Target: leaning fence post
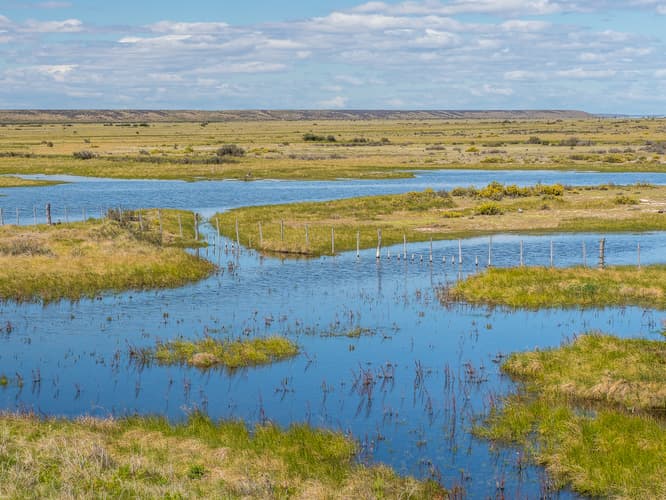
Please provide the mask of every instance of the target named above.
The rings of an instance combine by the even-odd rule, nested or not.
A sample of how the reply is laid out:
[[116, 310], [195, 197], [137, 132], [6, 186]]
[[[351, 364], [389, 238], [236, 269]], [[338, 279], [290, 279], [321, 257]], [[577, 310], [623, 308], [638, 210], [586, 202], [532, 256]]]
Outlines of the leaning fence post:
[[605, 242], [606, 242], [605, 238], [600, 239], [599, 256], [599, 269], [602, 270], [605, 268]]

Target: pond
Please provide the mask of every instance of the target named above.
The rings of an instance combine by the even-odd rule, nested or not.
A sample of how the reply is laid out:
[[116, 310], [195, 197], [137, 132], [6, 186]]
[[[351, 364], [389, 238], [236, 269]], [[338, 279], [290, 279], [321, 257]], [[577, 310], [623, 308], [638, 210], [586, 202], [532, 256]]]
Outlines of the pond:
[[[463, 240], [463, 264], [451, 264], [451, 258], [458, 255], [458, 241], [434, 242], [431, 265], [429, 243], [408, 244], [408, 261], [395, 259], [403, 245], [383, 250], [393, 255], [377, 261], [373, 250], [311, 260], [280, 260], [245, 250], [238, 254], [225, 250], [225, 240], [200, 252], [221, 266], [218, 275], [181, 289], [104, 296], [95, 300], [39, 305], [0, 303], [0, 374], [7, 375], [11, 383], [0, 390], [0, 409], [31, 409], [40, 414], [69, 416], [92, 415], [162, 414], [178, 420], [197, 407], [217, 418], [241, 418], [251, 423], [269, 420], [285, 426], [296, 421], [349, 432], [363, 444], [362, 459], [388, 463], [402, 473], [437, 478], [446, 486], [460, 484], [471, 497], [495, 496], [497, 484], [505, 483], [505, 496], [538, 496], [546, 484], [540, 468], [526, 466], [518, 449], [493, 450], [487, 442], [475, 439], [469, 432], [476, 419], [498, 397], [512, 390], [514, 384], [498, 372], [500, 356], [514, 351], [555, 346], [578, 333], [596, 329], [625, 336], [655, 337], [666, 313], [638, 308], [523, 311], [440, 304], [435, 289], [487, 266], [489, 238]], [[430, 171], [416, 180], [361, 183], [173, 183], [99, 180], [48, 187], [7, 190], [2, 203], [16, 206], [23, 200], [132, 206], [151, 205], [192, 208], [209, 213], [236, 205], [327, 198], [475, 183], [481, 185], [493, 178], [448, 177]], [[297, 342], [303, 353], [292, 360], [265, 367], [233, 371], [136, 365], [128, 357], [129, 346], [153, 346], [157, 340], [179, 337], [253, 337], [280, 333]], [[592, 265], [600, 234], [537, 236], [497, 235], [492, 238], [492, 265], [516, 266], [522, 239], [527, 264], [548, 264], [552, 240], [555, 266], [581, 264], [583, 241]], [[663, 262], [666, 233], [606, 235], [608, 264], [636, 263], [636, 243], [640, 242], [642, 263]], [[502, 182], [531, 183], [535, 181], [583, 184], [574, 173], [553, 179], [534, 173], [521, 173]], [[584, 174], [588, 183], [619, 182], [616, 175], [591, 178]], [[343, 334], [358, 327], [365, 329], [359, 338]], [[211, 243], [216, 243], [211, 226], [203, 226]], [[666, 176], [651, 178], [650, 182], [662, 184]]]

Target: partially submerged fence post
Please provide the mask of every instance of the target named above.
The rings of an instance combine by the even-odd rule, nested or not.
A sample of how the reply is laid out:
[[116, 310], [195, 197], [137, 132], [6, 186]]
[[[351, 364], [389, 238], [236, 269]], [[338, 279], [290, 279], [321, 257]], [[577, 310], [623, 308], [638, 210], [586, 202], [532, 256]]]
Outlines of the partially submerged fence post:
[[49, 204], [48, 202], [46, 205], [46, 215], [47, 223], [48, 225], [52, 225], [51, 206], [50, 202]]
[[360, 257], [360, 231], [357, 231], [356, 246], [356, 256], [358, 260]]
[[489, 237], [488, 252], [488, 267], [490, 268], [492, 265], [492, 236]]
[[433, 261], [433, 240], [431, 237], [430, 242], [430, 247], [429, 258], [429, 262], [432, 263]]
[[638, 243], [637, 246], [637, 263], [639, 270], [641, 267], [641, 250], [640, 243]]
[[376, 255], [376, 259], [380, 259], [381, 255], [381, 251], [382, 235], [381, 229], [378, 229], [378, 242]]
[[83, 221], [85, 222], [87, 219], [85, 206], [82, 210]]
[[475, 266], [477, 269], [479, 265], [479, 261], [478, 256], [479, 255], [475, 256]]
[[458, 264], [461, 265], [462, 265], [463, 261], [462, 250], [462, 243], [460, 239], [458, 241]]
[[334, 256], [335, 254], [335, 232], [333, 226], [331, 229], [331, 252]]
[[403, 256], [404, 260], [407, 260], [407, 249], [406, 251], [407, 243], [406, 234], [403, 234]]
[[605, 238], [602, 238], [600, 242], [599, 253], [599, 269], [601, 270], [605, 269], [605, 242], [606, 242]]
[[0, 208], [0, 225], [4, 226], [4, 217], [3, 210], [4, 209]]
[[16, 208], [16, 225], [20, 225], [20, 212], [19, 208]]
[[199, 239], [199, 226], [198, 228], [199, 220], [199, 214], [195, 212], [194, 215], [194, 235], [195, 241], [198, 241]]
[[240, 252], [240, 246], [239, 227], [239, 223], [237, 217], [235, 221], [236, 240], [239, 254]]

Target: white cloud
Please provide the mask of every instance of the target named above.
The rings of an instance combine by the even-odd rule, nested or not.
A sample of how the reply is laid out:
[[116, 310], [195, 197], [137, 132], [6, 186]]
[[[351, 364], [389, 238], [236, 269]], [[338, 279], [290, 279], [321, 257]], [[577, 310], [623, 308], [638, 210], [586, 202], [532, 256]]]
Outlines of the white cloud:
[[327, 109], [341, 109], [346, 107], [349, 99], [346, 97], [341, 96], [337, 96], [331, 99], [320, 101], [318, 104], [320, 108]]
[[511, 88], [499, 87], [494, 86], [489, 84], [485, 84], [479, 88], [471, 88], [470, 91], [473, 95], [478, 96], [487, 96], [491, 95], [504, 96], [511, 96], [514, 92]]
[[218, 22], [183, 22], [162, 21], [146, 26], [149, 30], [155, 33], [161, 33], [184, 34], [188, 35], [195, 34], [217, 34], [226, 32], [229, 28], [229, 24]]
[[616, 75], [616, 71], [611, 69], [607, 70], [589, 70], [581, 68], [577, 68], [573, 69], [562, 70], [557, 72], [557, 76], [569, 79], [599, 79], [608, 78]]
[[83, 22], [77, 19], [68, 19], [61, 21], [44, 21], [28, 20], [22, 30], [33, 33], [78, 33], [83, 31]]
[[45, 75], [50, 77], [57, 82], [63, 82], [67, 79], [68, 74], [75, 70], [78, 66], [73, 64], [67, 65], [46, 65], [38, 66], [34, 68], [37, 73]]

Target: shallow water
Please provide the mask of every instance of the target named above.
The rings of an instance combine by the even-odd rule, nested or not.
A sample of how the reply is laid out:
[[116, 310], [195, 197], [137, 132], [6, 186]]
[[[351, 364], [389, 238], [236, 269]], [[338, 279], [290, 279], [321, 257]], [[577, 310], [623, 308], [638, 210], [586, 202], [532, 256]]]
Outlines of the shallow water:
[[[525, 466], [518, 449], [491, 450], [489, 443], [471, 437], [472, 422], [500, 395], [512, 391], [513, 383], [498, 373], [498, 354], [556, 345], [580, 332], [599, 330], [626, 336], [655, 337], [666, 313], [640, 309], [513, 311], [461, 305], [443, 306], [436, 299], [435, 288], [477, 271], [474, 258], [479, 256], [479, 271], [487, 265], [489, 238], [463, 240], [463, 265], [450, 263], [458, 253], [458, 242], [434, 242], [431, 265], [428, 242], [408, 245], [408, 261], [395, 259], [402, 245], [383, 250], [383, 258], [377, 263], [374, 250], [363, 251], [358, 261], [354, 253], [303, 261], [265, 258], [247, 250], [238, 255], [225, 250], [225, 240], [201, 253], [220, 265], [220, 273], [200, 283], [174, 290], [104, 296], [97, 300], [40, 305], [0, 304], [0, 373], [10, 377], [10, 386], [0, 389], [0, 409], [28, 408], [47, 415], [164, 414], [177, 421], [193, 408], [202, 408], [215, 418], [242, 418], [252, 423], [270, 420], [283, 425], [298, 421], [350, 432], [363, 443], [364, 459], [386, 462], [401, 472], [439, 479], [446, 486], [461, 484], [470, 497], [495, 496], [497, 483], [504, 481], [506, 497], [537, 496], [544, 488], [541, 469]], [[300, 344], [303, 353], [292, 360], [265, 367], [230, 372], [222, 370], [204, 372], [182, 367], [137, 366], [128, 359], [129, 346], [152, 346], [159, 339], [209, 335], [222, 338], [276, 334], [285, 334]], [[552, 240], [555, 265], [565, 266], [582, 263], [582, 242], [586, 244], [588, 263], [594, 266], [599, 234], [542, 236], [496, 235], [492, 240], [492, 265], [511, 266], [518, 264], [520, 240], [524, 240], [526, 264], [549, 264]], [[229, 205], [207, 206], [211, 212], [241, 201], [236, 189], [244, 190], [248, 203], [296, 200], [299, 190], [330, 197], [356, 194], [355, 182], [346, 187], [321, 182], [321, 191], [305, 190], [307, 183], [170, 183], [186, 190], [224, 186]], [[11, 200], [45, 198], [79, 188], [82, 201], [100, 199], [87, 185], [110, 183], [109, 204], [131, 206], [141, 196], [139, 186], [156, 196], [145, 205], [166, 205], [168, 189], [141, 182], [98, 181], [86, 183], [11, 191]], [[636, 263], [636, 243], [640, 242], [642, 263], [664, 262], [666, 233], [607, 235], [607, 261], [611, 264]], [[200, 198], [174, 195], [170, 206], [203, 209], [202, 205], [186, 206]], [[372, 333], [355, 339], [337, 335], [356, 327], [369, 328]], [[373, 182], [374, 190], [405, 190], [417, 187]], [[216, 242], [210, 227], [203, 227], [212, 243]], [[24, 380], [21, 388], [17, 383], [17, 373]], [[123, 199], [121, 185], [128, 186]]]

